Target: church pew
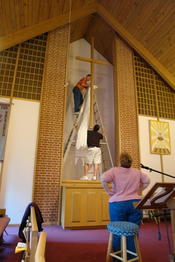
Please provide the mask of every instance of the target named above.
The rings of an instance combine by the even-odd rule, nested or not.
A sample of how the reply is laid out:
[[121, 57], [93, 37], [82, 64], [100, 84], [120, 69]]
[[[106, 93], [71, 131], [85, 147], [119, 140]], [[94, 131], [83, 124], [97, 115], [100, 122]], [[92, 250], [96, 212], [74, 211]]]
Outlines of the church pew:
[[35, 254], [38, 242], [38, 227], [36, 218], [35, 209], [36, 208], [32, 207], [30, 209], [30, 214], [29, 221], [28, 221], [26, 226], [23, 232], [25, 231], [24, 236], [25, 234], [26, 242], [26, 250], [23, 255], [21, 262], [35, 262]]
[[34, 207], [31, 207], [31, 213], [30, 218], [31, 222], [30, 239], [30, 262], [34, 262], [35, 260], [35, 254], [38, 242], [38, 227], [36, 218], [35, 209]]
[[[26, 241], [24, 242], [26, 243], [25, 248], [21, 262], [34, 262], [36, 261], [35, 256], [36, 251], [39, 246], [42, 245], [43, 247], [43, 244], [40, 244], [38, 247], [39, 233], [42, 229], [43, 230], [40, 224], [41, 222], [42, 224], [43, 220], [40, 216], [40, 210], [38, 213], [37, 205], [35, 208], [35, 205], [31, 205], [33, 206], [28, 206], [26, 210], [23, 218], [25, 222], [25, 227], [22, 231]], [[41, 238], [40, 242], [43, 243], [43, 240], [45, 237], [46, 232], [42, 232], [43, 234], [41, 234]], [[41, 259], [37, 261], [46, 261], [44, 260], [44, 254], [43, 252], [42, 260]], [[20, 242], [19, 244], [18, 242], [19, 246], [18, 252], [20, 252]], [[44, 246], [44, 250], [45, 250], [45, 244]], [[38, 251], [40, 255], [41, 251], [40, 252]], [[27, 209], [30, 208], [29, 210]], [[42, 236], [43, 235], [44, 235], [44, 237]], [[27, 217], [27, 221], [26, 219]]]
[[45, 258], [45, 254], [46, 240], [46, 232], [41, 232], [40, 235], [36, 251], [35, 256], [35, 262], [46, 262]]

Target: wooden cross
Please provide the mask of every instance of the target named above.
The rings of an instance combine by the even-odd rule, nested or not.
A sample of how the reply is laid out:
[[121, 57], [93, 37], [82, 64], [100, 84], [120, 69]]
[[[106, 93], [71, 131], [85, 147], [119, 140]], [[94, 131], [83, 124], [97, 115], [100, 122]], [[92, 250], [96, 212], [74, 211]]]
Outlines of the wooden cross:
[[94, 111], [93, 107], [94, 103], [94, 66], [95, 64], [106, 65], [110, 63], [100, 60], [98, 60], [94, 59], [94, 38], [91, 38], [91, 57], [89, 58], [77, 56], [76, 59], [78, 59], [78, 60], [91, 63], [91, 80], [90, 85], [91, 89], [90, 100], [90, 120], [89, 127], [92, 128], [93, 128], [94, 124]]

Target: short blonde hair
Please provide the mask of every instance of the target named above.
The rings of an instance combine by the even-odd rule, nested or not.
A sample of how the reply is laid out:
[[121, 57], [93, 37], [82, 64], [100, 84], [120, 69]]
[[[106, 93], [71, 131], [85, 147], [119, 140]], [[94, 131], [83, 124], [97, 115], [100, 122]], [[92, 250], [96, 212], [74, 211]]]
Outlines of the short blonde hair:
[[122, 152], [120, 155], [120, 163], [121, 167], [128, 168], [130, 168], [132, 164], [132, 157], [126, 152]]

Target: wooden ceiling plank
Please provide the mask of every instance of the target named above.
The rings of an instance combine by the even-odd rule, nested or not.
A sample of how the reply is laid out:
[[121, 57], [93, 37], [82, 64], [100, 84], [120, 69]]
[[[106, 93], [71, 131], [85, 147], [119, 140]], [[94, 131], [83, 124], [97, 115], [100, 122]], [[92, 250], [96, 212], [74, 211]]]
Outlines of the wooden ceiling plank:
[[72, 1], [68, 0], [64, 0], [64, 3], [62, 7], [62, 14], [67, 13], [69, 13], [72, 8]]
[[57, 28], [61, 26], [63, 26], [69, 23], [69, 22], [73, 22], [77, 20], [92, 14], [96, 12], [96, 5], [97, 4], [93, 3], [92, 4], [86, 5], [75, 10], [72, 10], [71, 16], [69, 19], [69, 15], [67, 12], [66, 14], [57, 16], [50, 19], [48, 19], [39, 23], [10, 34], [6, 36], [0, 37], [0, 51], [1, 51], [15, 45], [25, 41], [43, 33], [48, 32]]
[[[29, 14], [28, 12], [29, 17], [30, 21], [29, 19], [29, 25], [27, 26], [33, 25], [31, 24], [36, 24], [41, 21], [44, 20], [45, 20], [49, 17], [47, 17], [48, 11], [48, 7], [47, 3], [49, 2], [45, 1], [39, 0], [35, 2], [34, 3], [33, 0], [32, 1], [30, 4], [29, 2]], [[36, 10], [34, 11], [32, 13], [32, 10]]]
[[[159, 46], [166, 51], [170, 46], [174, 46], [175, 35], [175, 31], [174, 24], [171, 25], [170, 26], [168, 22], [166, 24], [165, 22], [163, 26], [162, 24], [162, 28], [165, 33], [160, 35], [159, 37], [159, 34], [156, 38], [156, 31], [153, 32], [152, 35], [149, 36], [149, 41], [145, 42], [148, 43], [149, 45], [150, 50], [154, 50], [155, 54], [158, 50]], [[157, 28], [157, 33], [161, 28], [161, 26], [158, 30]], [[157, 46], [156, 50], [155, 47], [155, 46]], [[168, 27], [168, 31], [167, 29]], [[151, 40], [152, 38], [152, 42]], [[171, 21], [171, 18], [170, 19]]]
[[0, 1], [0, 12], [1, 22], [0, 31], [0, 35], [2, 35], [6, 34], [6, 28], [5, 17], [5, 13], [3, 8], [2, 1]]
[[[2, 9], [3, 17], [5, 27], [5, 31], [7, 34], [7, 32], [11, 33], [12, 32], [11, 23], [12, 18], [14, 15], [14, 10], [15, 8], [13, 0], [10, 4], [8, 0], [5, 6], [4, 4]], [[11, 4], [12, 6], [10, 9]], [[13, 11], [13, 12], [11, 11], [12, 9]], [[8, 20], [7, 18], [8, 16]]]
[[18, 8], [18, 10], [17, 10], [15, 19], [19, 22], [18, 23], [15, 29], [16, 30], [18, 30], [27, 26], [28, 26], [27, 22], [26, 21], [26, 15], [28, 16], [27, 10], [25, 9], [28, 9], [27, 2], [26, 0], [24, 1], [19, 1]]
[[[42, 22], [40, 21], [44, 21], [46, 20], [51, 18], [49, 17], [53, 17], [50, 14], [53, 3], [53, 2], [49, 1], [38, 0], [36, 3], [34, 3], [32, 8], [31, 9], [29, 14], [32, 14], [32, 10], [35, 10], [35, 12], [33, 12], [33, 20], [31, 21], [29, 26], [35, 24]], [[59, 15], [58, 13], [57, 16]], [[55, 3], [55, 0], [54, 2]]]
[[8, 20], [6, 16], [5, 19], [5, 21], [9, 23], [10, 26], [9, 27], [8, 31], [9, 33], [14, 31], [15, 30], [19, 30], [19, 28], [23, 28], [25, 26], [24, 15], [24, 5], [23, 1], [19, 1], [19, 3], [17, 4], [13, 1], [7, 1], [5, 7], [6, 5], [8, 16]]
[[71, 23], [70, 31], [71, 31], [70, 37], [70, 41], [71, 43], [79, 39], [84, 38], [84, 32], [87, 32], [89, 25], [92, 20], [93, 19], [91, 15], [86, 17], [79, 20], [78, 20], [73, 23]]
[[61, 1], [52, 1], [52, 5], [51, 5], [49, 14], [48, 18], [54, 17], [54, 16], [58, 15], [58, 10], [61, 10]]
[[158, 61], [151, 53], [124, 28], [117, 20], [117, 19], [112, 16], [102, 5], [98, 3], [97, 7], [97, 11], [100, 16], [120, 35], [124, 40], [142, 56], [160, 75], [171, 87], [171, 88], [175, 90], [175, 77]]
[[[90, 44], [90, 39], [95, 36], [95, 40], [94, 45], [95, 49], [102, 55], [112, 64], [112, 48], [108, 48], [111, 47], [112, 47], [113, 41], [113, 40], [116, 35], [114, 31], [111, 26], [108, 25], [100, 16], [96, 15], [91, 21], [90, 25], [84, 36], [84, 37]], [[101, 30], [98, 29], [101, 28]], [[103, 37], [106, 36], [108, 37]]]
[[[170, 17], [171, 9], [166, 9], [168, 8], [164, 5], [160, 5], [160, 4], [158, 1], [157, 4], [159, 4], [159, 5], [155, 6], [154, 4], [153, 8], [150, 4], [150, 10], [145, 9], [149, 15], [149, 16], [146, 17], [149, 18], [145, 21], [145, 25], [146, 25], [150, 26], [147, 28], [147, 26], [144, 26], [144, 23], [142, 23], [143, 32], [142, 35], [139, 36], [138, 39], [143, 39], [143, 43], [148, 43], [149, 41], [149, 45], [152, 50], [151, 45], [154, 46], [154, 42], [153, 39], [158, 41], [159, 44], [159, 37], [161, 37], [161, 35], [156, 33], [161, 31], [163, 27], [167, 27], [165, 29], [165, 33], [169, 26], [165, 25], [165, 22], [168, 17], [168, 22], [169, 20], [168, 16], [169, 17]], [[144, 13], [143, 16], [144, 18]], [[166, 1], [165, 2], [166, 4]]]

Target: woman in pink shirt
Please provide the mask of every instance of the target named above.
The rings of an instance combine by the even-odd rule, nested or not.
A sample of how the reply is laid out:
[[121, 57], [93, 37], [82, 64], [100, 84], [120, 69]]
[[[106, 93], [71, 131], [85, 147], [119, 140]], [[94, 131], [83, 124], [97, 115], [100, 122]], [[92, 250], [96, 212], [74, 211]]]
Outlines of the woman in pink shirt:
[[[101, 182], [103, 187], [109, 196], [110, 196], [109, 201], [109, 213], [111, 221], [128, 221], [140, 225], [142, 218], [142, 211], [138, 209], [135, 209], [133, 202], [140, 201], [141, 197], [141, 193], [143, 189], [144, 189], [149, 185], [150, 181], [148, 176], [137, 169], [131, 167], [132, 163], [132, 157], [127, 153], [125, 152], [120, 154], [120, 166], [112, 168], [105, 172], [101, 176]], [[116, 251], [120, 249], [120, 237], [115, 236], [113, 243], [113, 250]], [[128, 249], [135, 251], [135, 249], [133, 237], [130, 237], [127, 239]], [[111, 191], [108, 183], [112, 183], [112, 191]]]

